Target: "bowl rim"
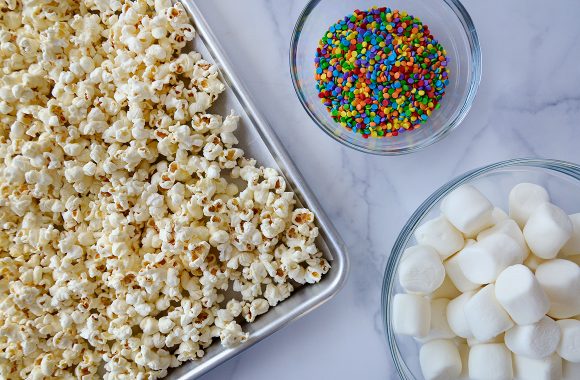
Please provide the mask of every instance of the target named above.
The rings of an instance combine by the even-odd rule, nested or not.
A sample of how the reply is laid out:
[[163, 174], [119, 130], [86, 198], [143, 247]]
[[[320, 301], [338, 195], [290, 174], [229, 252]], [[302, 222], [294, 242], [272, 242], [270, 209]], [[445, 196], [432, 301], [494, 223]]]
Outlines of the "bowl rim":
[[391, 325], [390, 295], [396, 282], [396, 271], [400, 258], [412, 235], [424, 215], [428, 212], [451, 191], [466, 183], [495, 171], [503, 169], [510, 169], [522, 167], [532, 167], [560, 173], [580, 181], [580, 165], [565, 161], [549, 159], [531, 158], [521, 158], [502, 161], [471, 170], [461, 175], [456, 177], [439, 188], [424, 201], [411, 216], [396, 239], [387, 262], [383, 278], [381, 292], [381, 310], [384, 333], [392, 359], [398, 374], [402, 379], [414, 380], [414, 376], [408, 377], [411, 372], [402, 358]]
[[464, 28], [470, 46], [472, 67], [472, 79], [469, 84], [468, 92], [457, 116], [446, 123], [447, 125], [438, 132], [418, 144], [401, 148], [383, 150], [373, 149], [358, 145], [346, 140], [331, 132], [318, 118], [310, 108], [301, 90], [297, 72], [297, 51], [302, 29], [313, 10], [322, 0], [310, 0], [301, 13], [294, 27], [290, 43], [289, 63], [292, 82], [294, 89], [303, 108], [318, 127], [320, 129], [334, 140], [352, 149], [365, 153], [384, 156], [394, 156], [412, 153], [427, 147], [439, 141], [451, 132], [464, 120], [473, 104], [481, 81], [482, 73], [482, 54], [478, 36], [472, 18], [459, 0], [442, 0], [455, 14]]

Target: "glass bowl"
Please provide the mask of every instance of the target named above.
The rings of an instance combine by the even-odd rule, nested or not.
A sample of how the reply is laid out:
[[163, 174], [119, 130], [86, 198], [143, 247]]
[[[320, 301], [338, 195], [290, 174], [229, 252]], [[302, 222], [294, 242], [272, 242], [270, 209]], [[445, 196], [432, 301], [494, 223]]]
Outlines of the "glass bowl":
[[468, 172], [454, 179], [437, 190], [416, 210], [404, 227], [395, 242], [385, 270], [382, 288], [382, 314], [385, 332], [392, 357], [397, 371], [401, 378], [405, 380], [423, 380], [419, 362], [419, 354], [420, 344], [411, 337], [394, 334], [391, 321], [392, 302], [394, 295], [403, 291], [398, 281], [398, 266], [403, 252], [409, 247], [416, 244], [413, 236], [415, 229], [425, 221], [440, 215], [439, 206], [442, 199], [452, 191], [461, 185], [468, 183], [473, 185], [481, 191], [496, 205], [507, 211], [508, 195], [512, 187], [521, 182], [530, 182], [540, 184], [548, 190], [554, 203], [570, 214], [580, 212], [580, 166], [570, 163], [561, 161], [537, 159], [517, 159], [501, 162]]
[[[314, 122], [327, 134], [344, 145], [363, 152], [381, 155], [398, 155], [412, 152], [433, 144], [459, 125], [466, 115], [472, 104], [481, 78], [481, 55], [479, 41], [472, 21], [468, 13], [458, 0], [349, 0], [311, 0], [301, 14], [294, 29], [290, 51], [290, 63], [291, 75], [294, 87], [301, 103]], [[329, 27], [356, 9], [367, 10], [374, 6], [385, 7], [406, 11], [424, 22], [447, 51], [449, 74], [449, 83], [439, 109], [434, 110], [430, 118], [418, 129], [401, 133], [397, 136], [386, 138], [364, 138], [359, 134], [353, 133], [333, 120], [328, 110], [320, 101], [316, 87], [314, 58], [319, 41]]]

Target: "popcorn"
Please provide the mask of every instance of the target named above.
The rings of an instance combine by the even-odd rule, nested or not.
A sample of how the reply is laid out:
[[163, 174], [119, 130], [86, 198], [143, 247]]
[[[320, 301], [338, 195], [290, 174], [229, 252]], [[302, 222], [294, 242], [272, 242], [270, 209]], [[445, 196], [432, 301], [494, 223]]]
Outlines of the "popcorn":
[[166, 0], [121, 2], [117, 1], [64, 1], [52, 2], [7, 2], [0, 18], [0, 53], [3, 75], [0, 79], [0, 124], [6, 132], [0, 138], [0, 354], [0, 378], [92, 378], [104, 367], [104, 379], [164, 377], [168, 369], [201, 357], [218, 336], [223, 346], [232, 347], [249, 339], [242, 323], [249, 323], [290, 296], [297, 284], [317, 283], [330, 267], [315, 244], [318, 232], [312, 211], [297, 207], [293, 191], [288, 191], [285, 179], [274, 169], [260, 167], [240, 149], [235, 135], [240, 117], [232, 113], [224, 117], [207, 112], [224, 89], [216, 66], [204, 60], [199, 52], [180, 53], [195, 32], [182, 5]]

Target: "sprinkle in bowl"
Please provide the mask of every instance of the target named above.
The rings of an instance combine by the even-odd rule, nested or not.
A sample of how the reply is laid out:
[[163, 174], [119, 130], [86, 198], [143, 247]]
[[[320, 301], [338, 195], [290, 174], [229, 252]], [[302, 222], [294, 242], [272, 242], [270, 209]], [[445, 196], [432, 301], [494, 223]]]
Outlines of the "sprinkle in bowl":
[[[290, 56], [291, 75], [296, 92], [303, 106], [316, 125], [335, 140], [354, 149], [368, 153], [382, 155], [398, 155], [413, 152], [436, 142], [457, 126], [466, 115], [474, 99], [481, 77], [481, 53], [475, 28], [468, 13], [457, 0], [421, 0], [412, 2], [407, 0], [379, 1], [362, 0], [356, 1], [311, 0], [303, 11], [295, 27], [291, 43]], [[319, 56], [317, 51], [323, 38], [330, 35], [338, 21], [355, 13], [364, 14], [375, 7], [397, 11], [403, 15], [407, 14], [417, 22], [419, 33], [424, 32], [421, 27], [425, 26], [446, 51], [445, 69], [450, 71], [444, 95], [428, 119], [415, 128], [390, 127], [379, 131], [380, 135], [369, 131], [369, 119], [373, 130], [375, 120], [379, 123], [379, 117], [365, 117], [357, 114], [358, 122], [339, 120], [337, 112], [330, 109], [330, 99], [321, 101], [320, 75], [316, 73]], [[378, 100], [380, 108], [392, 110], [399, 92], [400, 83], [394, 83], [395, 94], [385, 94], [387, 99], [383, 101], [381, 92]], [[393, 83], [390, 75], [395, 74], [397, 79], [399, 74], [389, 69], [389, 59], [385, 60], [386, 65], [381, 66], [383, 73], [378, 73], [386, 86]], [[338, 72], [351, 75], [353, 71], [357, 74], [354, 78], [361, 77], [358, 68], [339, 68]], [[393, 53], [381, 42], [381, 52], [390, 57]], [[375, 96], [377, 90], [372, 82], [367, 90]], [[427, 104], [426, 93], [424, 99], [415, 99], [415, 108], [421, 100]], [[404, 114], [398, 108], [399, 116], [403, 119]], [[416, 84], [408, 86], [419, 91]], [[357, 43], [357, 50], [360, 54], [361, 47]], [[419, 117], [426, 116], [413, 114], [413, 118]], [[417, 48], [405, 43], [412, 50]], [[337, 81], [330, 83], [332, 89]], [[388, 74], [388, 81], [382, 74]], [[431, 95], [439, 97], [439, 92]], [[386, 115], [387, 121], [393, 119]], [[390, 27], [385, 20], [384, 26]], [[408, 83], [413, 83], [411, 76]], [[377, 80], [374, 74], [372, 81]], [[366, 130], [363, 134], [361, 128]]]

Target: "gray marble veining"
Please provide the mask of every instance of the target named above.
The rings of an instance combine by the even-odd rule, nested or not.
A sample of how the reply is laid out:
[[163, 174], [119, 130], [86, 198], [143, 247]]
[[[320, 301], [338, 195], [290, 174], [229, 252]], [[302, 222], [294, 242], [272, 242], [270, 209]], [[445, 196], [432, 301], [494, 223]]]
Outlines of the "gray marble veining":
[[329, 138], [312, 123], [296, 98], [291, 82], [288, 65], [288, 47], [294, 23], [308, 0], [196, 0], [234, 64], [238, 75], [252, 93], [254, 101], [274, 128], [348, 245], [352, 264], [350, 278], [344, 290], [330, 302], [205, 376], [203, 380], [318, 379], [396, 379], [384, 337], [380, 317], [380, 296], [382, 275], [391, 247], [400, 229], [414, 210], [430, 193], [453, 177], [473, 168], [501, 160], [518, 157], [540, 157], [561, 159], [580, 163], [580, 33], [580, 1], [564, 0], [548, 3], [535, 0], [487, 1], [465, 0], [464, 4], [475, 21], [483, 51], [483, 79], [473, 108], [461, 126], [444, 140], [420, 152], [400, 157], [379, 157], [367, 155], [343, 147]]

